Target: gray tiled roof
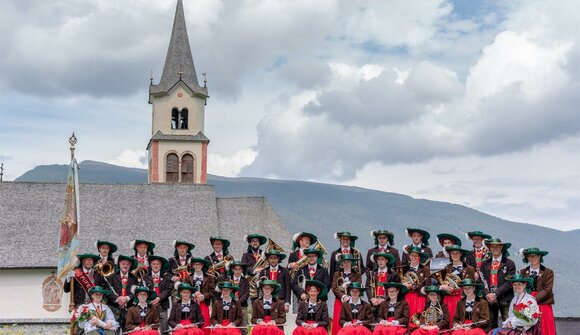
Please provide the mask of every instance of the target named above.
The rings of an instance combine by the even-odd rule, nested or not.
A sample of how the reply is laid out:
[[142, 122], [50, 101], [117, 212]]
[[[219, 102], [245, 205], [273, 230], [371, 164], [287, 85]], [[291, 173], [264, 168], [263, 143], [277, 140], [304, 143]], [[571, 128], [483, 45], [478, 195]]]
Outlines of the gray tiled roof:
[[[256, 231], [269, 236], [288, 250], [291, 235], [264, 197], [216, 198], [213, 185], [155, 184], [128, 185], [118, 184], [80, 184], [80, 228], [81, 252], [95, 252], [94, 241], [101, 239], [112, 241], [120, 247], [118, 253], [131, 254], [129, 247], [130, 241], [137, 238], [149, 240], [157, 244], [154, 253], [167, 257], [173, 256], [172, 241], [178, 238], [188, 240], [196, 245], [194, 255], [204, 256], [210, 252], [209, 235], [220, 235], [231, 239], [231, 251], [237, 260], [248, 245], [242, 238], [246, 234]], [[47, 268], [56, 266], [56, 252], [59, 236], [59, 221], [62, 214], [65, 184], [4, 182], [0, 184], [0, 268]]]
[[178, 141], [199, 142], [205, 142], [209, 143], [210, 140], [200, 131], [195, 135], [181, 135], [165, 134], [158, 130], [152, 137], [149, 142], [147, 146], [148, 151], [152, 141], [156, 140], [161, 141]]
[[159, 84], [150, 86], [150, 94], [165, 93], [169, 91], [173, 86], [181, 80], [186, 85], [195, 93], [208, 97], [207, 87], [200, 87], [197, 76], [194, 64], [189, 42], [186, 26], [182, 0], [178, 0], [175, 15], [171, 37], [160, 82]]

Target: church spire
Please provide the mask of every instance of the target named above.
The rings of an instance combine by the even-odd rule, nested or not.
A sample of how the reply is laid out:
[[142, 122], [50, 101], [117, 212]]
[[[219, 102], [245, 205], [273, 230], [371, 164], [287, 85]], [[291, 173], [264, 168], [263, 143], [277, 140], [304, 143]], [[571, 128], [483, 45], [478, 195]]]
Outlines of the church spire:
[[182, 0], [178, 0], [177, 3], [175, 15], [171, 37], [161, 78], [159, 84], [150, 86], [150, 94], [162, 93], [166, 93], [180, 80], [188, 86], [193, 92], [208, 97], [207, 88], [200, 87], [196, 72], [190, 47], [187, 31]]

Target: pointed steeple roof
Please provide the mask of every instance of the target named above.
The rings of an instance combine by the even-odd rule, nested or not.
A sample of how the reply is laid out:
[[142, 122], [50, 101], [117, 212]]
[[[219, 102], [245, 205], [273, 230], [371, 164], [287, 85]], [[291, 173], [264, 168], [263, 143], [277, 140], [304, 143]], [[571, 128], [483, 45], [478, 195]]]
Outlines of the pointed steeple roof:
[[208, 96], [206, 87], [201, 87], [198, 81], [189, 42], [186, 25], [182, 0], [178, 0], [175, 15], [171, 37], [161, 78], [159, 84], [150, 86], [150, 94], [163, 93], [167, 92], [176, 84], [181, 80], [184, 83], [195, 93]]

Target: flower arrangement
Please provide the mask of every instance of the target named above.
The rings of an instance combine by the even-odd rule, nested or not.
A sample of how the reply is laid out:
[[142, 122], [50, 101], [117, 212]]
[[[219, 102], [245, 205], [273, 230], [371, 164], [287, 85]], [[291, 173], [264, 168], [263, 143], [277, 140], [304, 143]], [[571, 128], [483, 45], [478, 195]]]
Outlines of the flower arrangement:
[[523, 302], [514, 305], [513, 312], [516, 317], [528, 323], [532, 323], [536, 320], [541, 316], [538, 306], [531, 301]]

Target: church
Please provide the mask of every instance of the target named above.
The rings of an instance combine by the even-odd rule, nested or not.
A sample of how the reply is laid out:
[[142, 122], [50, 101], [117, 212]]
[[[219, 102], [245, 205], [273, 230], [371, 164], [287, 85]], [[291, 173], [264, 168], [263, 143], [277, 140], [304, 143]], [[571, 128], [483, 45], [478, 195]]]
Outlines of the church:
[[[199, 83], [188, 38], [182, 0], [178, 0], [169, 45], [161, 78], [158, 84], [150, 83], [148, 101], [152, 107], [152, 133], [146, 147], [148, 151], [148, 184], [134, 185], [112, 184], [81, 184], [79, 189], [80, 231], [80, 253], [96, 253], [95, 240], [108, 240], [118, 245], [119, 249], [115, 254], [131, 255], [130, 240], [143, 239], [156, 243], [155, 253], [168, 258], [173, 254], [172, 240], [183, 239], [195, 244], [194, 255], [202, 257], [210, 253], [209, 237], [217, 235], [231, 240], [231, 254], [241, 255], [247, 247], [243, 235], [257, 232], [269, 236], [288, 251], [292, 236], [265, 197], [217, 198], [214, 186], [207, 184], [207, 154], [209, 139], [204, 132], [205, 110], [209, 97], [207, 83]], [[4, 303], [0, 304], [0, 327], [27, 334], [62, 334], [69, 324], [69, 295], [60, 293], [52, 273], [56, 272], [60, 218], [62, 214], [65, 184], [61, 184], [14, 182], [0, 182], [0, 226], [3, 241], [0, 245], [0, 295]], [[54, 286], [50, 293], [43, 289], [48, 283]]]

